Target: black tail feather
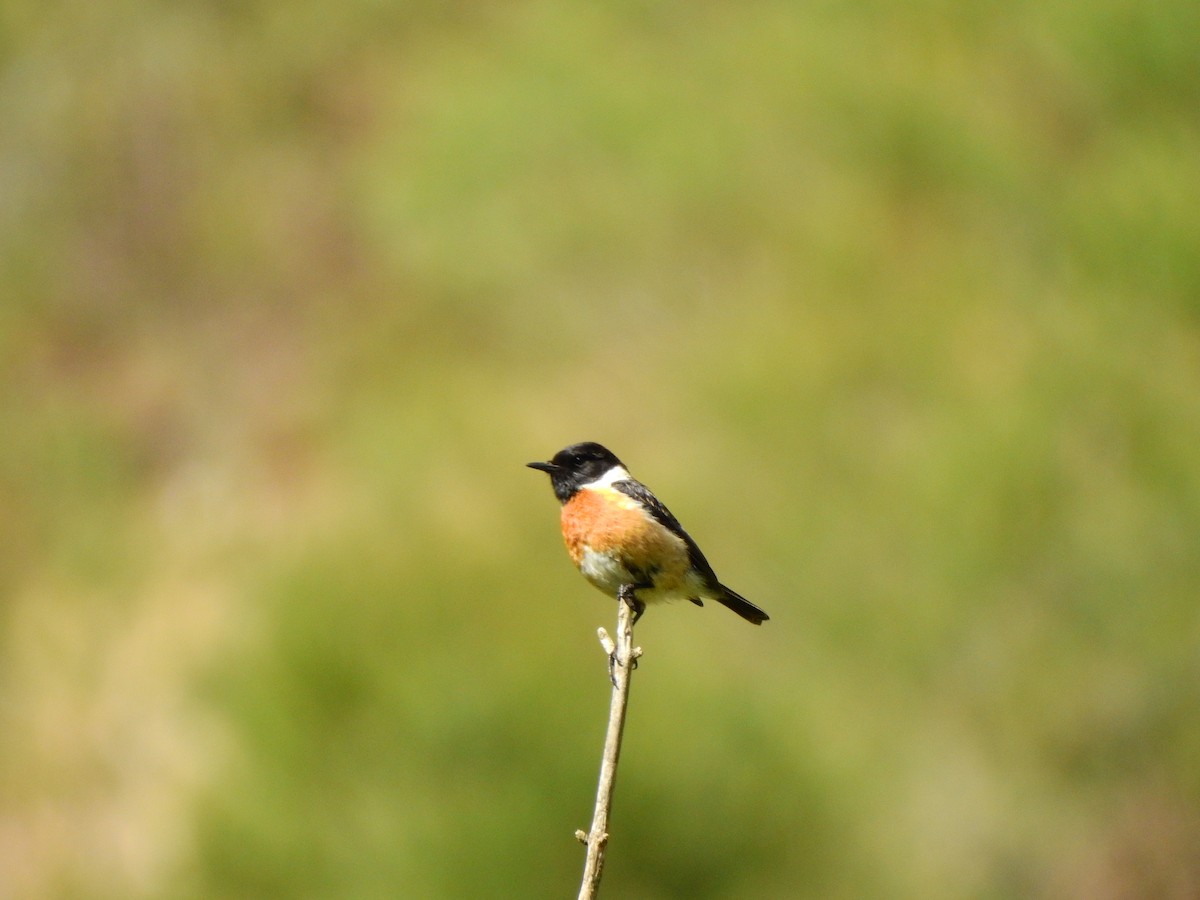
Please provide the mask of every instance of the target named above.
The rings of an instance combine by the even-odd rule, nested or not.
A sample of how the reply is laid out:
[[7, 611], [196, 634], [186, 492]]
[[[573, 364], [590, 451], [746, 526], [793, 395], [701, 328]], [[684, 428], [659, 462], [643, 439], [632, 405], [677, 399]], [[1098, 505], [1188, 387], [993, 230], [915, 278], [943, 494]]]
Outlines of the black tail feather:
[[770, 618], [768, 614], [745, 598], [723, 585], [719, 585], [723, 593], [715, 599], [741, 617], [754, 624], [759, 625]]

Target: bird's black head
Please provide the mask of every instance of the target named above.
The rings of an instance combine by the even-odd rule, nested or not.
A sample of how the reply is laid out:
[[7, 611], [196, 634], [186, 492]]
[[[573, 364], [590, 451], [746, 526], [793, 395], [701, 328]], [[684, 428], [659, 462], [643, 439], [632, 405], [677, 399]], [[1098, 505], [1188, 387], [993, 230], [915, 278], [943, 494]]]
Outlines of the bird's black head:
[[611, 469], [623, 465], [612, 452], [596, 442], [584, 442], [569, 446], [561, 450], [548, 462], [531, 462], [528, 467], [549, 473], [556, 497], [565, 504], [582, 486], [598, 479]]

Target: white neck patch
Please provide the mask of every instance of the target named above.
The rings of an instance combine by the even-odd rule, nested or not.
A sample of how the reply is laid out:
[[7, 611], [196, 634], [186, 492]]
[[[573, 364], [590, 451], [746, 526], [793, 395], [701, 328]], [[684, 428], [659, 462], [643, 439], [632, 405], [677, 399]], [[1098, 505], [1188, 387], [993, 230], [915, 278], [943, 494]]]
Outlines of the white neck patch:
[[583, 486], [583, 487], [591, 489], [611, 488], [615, 482], [626, 480], [633, 480], [630, 474], [622, 465], [618, 465], [611, 468], [596, 480]]

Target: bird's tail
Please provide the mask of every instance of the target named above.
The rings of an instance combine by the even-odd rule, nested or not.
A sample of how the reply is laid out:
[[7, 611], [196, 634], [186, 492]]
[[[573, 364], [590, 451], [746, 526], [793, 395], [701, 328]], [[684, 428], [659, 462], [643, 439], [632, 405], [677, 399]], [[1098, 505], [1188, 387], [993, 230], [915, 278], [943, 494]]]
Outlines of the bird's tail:
[[737, 593], [723, 585], [719, 585], [722, 593], [715, 599], [741, 617], [754, 624], [759, 625], [770, 618], [767, 613]]

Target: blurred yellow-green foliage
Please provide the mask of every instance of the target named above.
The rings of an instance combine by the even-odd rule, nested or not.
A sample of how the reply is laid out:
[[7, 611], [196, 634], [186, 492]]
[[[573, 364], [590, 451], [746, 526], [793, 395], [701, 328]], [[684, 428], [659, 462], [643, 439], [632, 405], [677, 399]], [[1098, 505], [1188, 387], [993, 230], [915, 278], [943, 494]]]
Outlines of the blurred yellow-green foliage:
[[669, 502], [727, 581], [773, 617], [755, 630], [717, 606], [653, 608], [638, 630], [646, 655], [635, 683], [604, 892], [619, 898], [1190, 898], [1200, 895], [1200, 13], [1195, 1], [661, 3], [97, 2], [10, 0], [0, 16], [0, 894], [8, 898], [565, 897], [576, 891], [609, 697], [595, 631], [615, 610], [569, 568], [545, 477], [522, 466], [578, 439], [604, 441]]

